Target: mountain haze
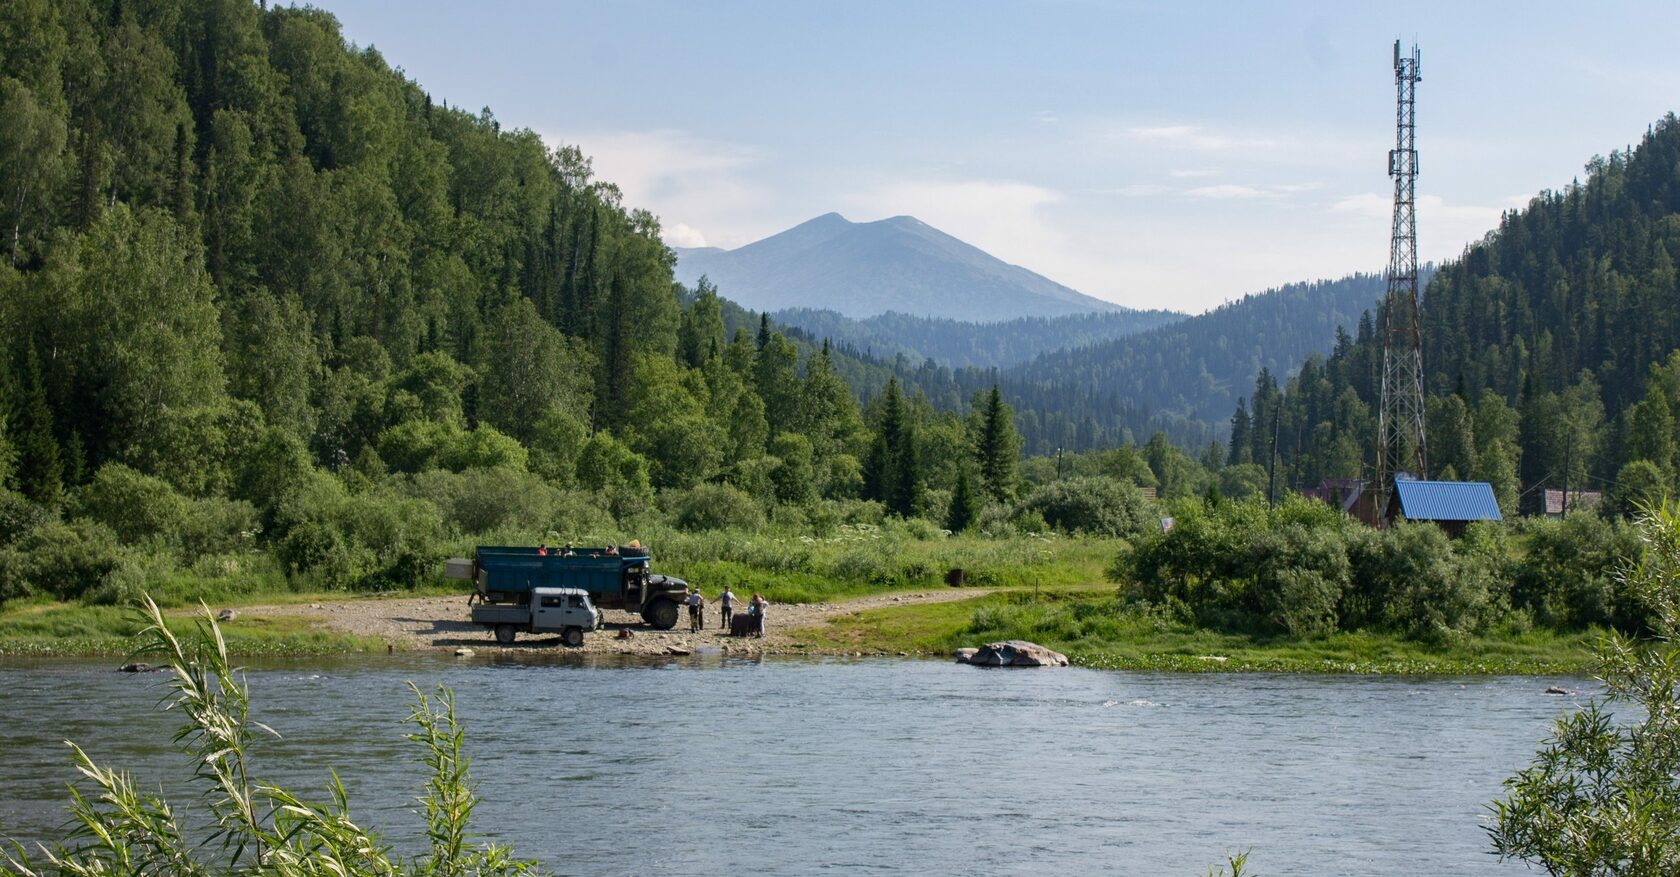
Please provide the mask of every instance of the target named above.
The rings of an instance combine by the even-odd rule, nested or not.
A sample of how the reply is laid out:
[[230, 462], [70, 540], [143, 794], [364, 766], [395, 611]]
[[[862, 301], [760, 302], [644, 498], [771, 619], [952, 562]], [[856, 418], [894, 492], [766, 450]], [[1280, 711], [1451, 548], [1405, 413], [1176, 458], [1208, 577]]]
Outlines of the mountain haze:
[[907, 215], [856, 224], [837, 213], [829, 213], [735, 250], [677, 248], [676, 279], [690, 286], [706, 275], [726, 297], [752, 310], [771, 311], [799, 308], [830, 310], [858, 320], [892, 311], [923, 317], [940, 317], [976, 322], [1128, 310], [1121, 306], [1087, 296], [1026, 269], [1005, 262]]
[[1185, 314], [1163, 310], [1109, 311], [1049, 317], [1024, 317], [1002, 322], [976, 323], [944, 318], [914, 317], [893, 311], [858, 321], [829, 310], [793, 309], [773, 312], [770, 318], [778, 324], [795, 327], [815, 337], [828, 338], [836, 344], [889, 360], [901, 355], [913, 361], [932, 360], [951, 367], [1005, 368], [1025, 362], [1043, 353], [1081, 347], [1141, 332], [1187, 318]]

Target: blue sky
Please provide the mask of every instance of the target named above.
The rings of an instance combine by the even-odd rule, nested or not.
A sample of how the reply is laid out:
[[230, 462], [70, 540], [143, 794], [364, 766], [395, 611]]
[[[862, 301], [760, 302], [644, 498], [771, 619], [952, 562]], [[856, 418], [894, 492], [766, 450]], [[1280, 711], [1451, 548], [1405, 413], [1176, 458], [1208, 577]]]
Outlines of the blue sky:
[[739, 246], [831, 210], [860, 222], [909, 213], [1004, 258], [1093, 295], [1130, 305], [1197, 311], [1272, 285], [1384, 268], [1392, 188], [1385, 165], [1394, 138], [1393, 40], [1419, 42], [1420, 253], [1429, 260], [1451, 258], [1539, 190], [1567, 186], [1590, 157], [1634, 144], [1655, 119], [1680, 107], [1680, 3], [1177, 3], [1058, 0], [1042, 2], [507, 2], [472, 4], [434, 0], [317, 0], [341, 19], [349, 40], [377, 48], [440, 99], [469, 108], [490, 107], [505, 126], [530, 127], [552, 143], [578, 143], [630, 204], [655, 211], [671, 245]]

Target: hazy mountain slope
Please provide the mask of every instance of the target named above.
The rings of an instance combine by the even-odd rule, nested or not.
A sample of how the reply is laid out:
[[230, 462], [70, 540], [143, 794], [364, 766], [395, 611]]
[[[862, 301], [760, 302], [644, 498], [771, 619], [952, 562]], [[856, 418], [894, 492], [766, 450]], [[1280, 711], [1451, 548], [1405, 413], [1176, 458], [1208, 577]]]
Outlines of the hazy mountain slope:
[[1077, 314], [1054, 317], [1026, 317], [999, 323], [974, 323], [942, 318], [918, 317], [892, 312], [856, 321], [831, 310], [800, 309], [776, 311], [770, 315], [779, 324], [796, 327], [814, 336], [889, 359], [902, 355], [913, 361], [931, 359], [952, 367], [1005, 368], [1025, 362], [1043, 353], [1084, 346], [1129, 335], [1187, 318], [1184, 314], [1168, 311], [1126, 311]]
[[1123, 338], [1045, 355], [1004, 372], [1001, 381], [1024, 422], [1029, 450], [1099, 446], [1122, 439], [1122, 429], [1135, 431], [1139, 414], [1146, 415], [1153, 428], [1166, 428], [1181, 444], [1206, 439], [1223, 433], [1237, 398], [1248, 392], [1262, 367], [1282, 376], [1294, 370], [1310, 353], [1329, 354], [1342, 327], [1352, 336], [1364, 312], [1374, 309], [1386, 286], [1381, 275], [1360, 274], [1335, 280], [1293, 284], [1245, 297], [1204, 314]]
[[718, 286], [721, 294], [745, 307], [763, 312], [799, 308], [832, 310], [849, 317], [865, 318], [893, 311], [914, 315], [980, 322], [1122, 310], [1126, 308], [1085, 295], [1018, 266], [1011, 265], [911, 217], [903, 216], [865, 223], [853, 223], [835, 212], [815, 218], [791, 229], [734, 250], [678, 249], [677, 279], [692, 287], [703, 274]]

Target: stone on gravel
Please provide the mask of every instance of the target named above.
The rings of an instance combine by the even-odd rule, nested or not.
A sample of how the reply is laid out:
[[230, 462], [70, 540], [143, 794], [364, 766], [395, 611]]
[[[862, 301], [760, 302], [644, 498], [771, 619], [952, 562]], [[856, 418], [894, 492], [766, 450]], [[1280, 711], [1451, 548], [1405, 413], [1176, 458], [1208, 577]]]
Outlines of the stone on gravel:
[[960, 648], [955, 651], [955, 658], [958, 663], [972, 663], [979, 650], [976, 648]]
[[1019, 639], [985, 644], [966, 662], [977, 666], [1026, 667], [1067, 666], [1067, 656], [1037, 644]]
[[692, 649], [679, 646], [671, 646], [666, 649], [667, 653], [674, 656], [686, 656], [694, 654]]
[[469, 657], [475, 655], [474, 649], [462, 647], [464, 648], [458, 648], [454, 651], [454, 655], [458, 657]]

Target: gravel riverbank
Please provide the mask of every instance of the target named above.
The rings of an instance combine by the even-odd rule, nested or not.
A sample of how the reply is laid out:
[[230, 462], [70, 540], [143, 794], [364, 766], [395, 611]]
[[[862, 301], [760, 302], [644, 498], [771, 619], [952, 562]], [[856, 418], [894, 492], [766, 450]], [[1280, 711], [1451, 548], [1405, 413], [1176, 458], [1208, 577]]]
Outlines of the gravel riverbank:
[[[790, 631], [825, 623], [830, 619], [884, 606], [950, 602], [982, 596], [991, 590], [966, 588], [868, 596], [844, 601], [808, 604], [771, 604], [767, 613], [767, 630], [763, 638], [732, 638], [719, 628], [716, 604], [707, 606], [707, 627], [699, 633], [688, 632], [686, 611], [673, 631], [655, 631], [631, 613], [605, 609], [605, 627], [586, 636], [583, 647], [572, 651], [597, 654], [682, 654], [701, 649], [720, 649], [736, 654], [823, 654], [788, 636]], [[469, 648], [479, 653], [501, 650], [488, 630], [470, 623], [466, 595], [416, 598], [376, 597], [298, 605], [251, 606], [238, 609], [238, 621], [297, 619], [324, 630], [376, 638], [399, 650]], [[565, 649], [557, 634], [521, 634], [514, 645], [504, 650]], [[629, 638], [620, 639], [620, 630], [630, 630]]]

